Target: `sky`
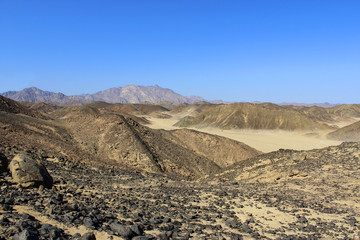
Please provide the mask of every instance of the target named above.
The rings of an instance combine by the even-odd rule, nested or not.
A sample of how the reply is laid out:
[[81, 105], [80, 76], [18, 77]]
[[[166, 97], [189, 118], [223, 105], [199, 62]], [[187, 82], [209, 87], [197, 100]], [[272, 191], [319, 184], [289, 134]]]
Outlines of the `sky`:
[[285, 102], [314, 103], [360, 103], [360, 0], [330, 0], [250, 0], [246, 1], [236, 0], [163, 0], [130, 0], [0, 0], [0, 93], [34, 86], [47, 91], [61, 92], [67, 95], [89, 93], [130, 84], [149, 86], [156, 84], [186, 96], [197, 95], [209, 100], [220, 99], [226, 101], [249, 102], [256, 101], [280, 103]]

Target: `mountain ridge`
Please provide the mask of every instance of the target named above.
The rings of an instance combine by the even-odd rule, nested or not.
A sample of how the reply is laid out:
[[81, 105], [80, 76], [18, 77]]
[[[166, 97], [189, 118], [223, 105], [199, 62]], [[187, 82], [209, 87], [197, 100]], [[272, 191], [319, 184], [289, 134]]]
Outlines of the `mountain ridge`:
[[68, 96], [62, 93], [58, 93], [47, 91], [45, 91], [35, 87], [31, 87], [18, 91], [8, 91], [0, 94], [6, 97], [17, 101], [38, 102], [42, 102], [60, 105], [82, 105], [96, 101], [103, 101], [109, 103], [143, 103], [145, 102], [150, 103], [165, 102], [165, 101], [178, 104], [183, 103], [189, 103], [189, 104], [206, 100], [198, 96], [183, 96], [170, 89], [161, 87], [157, 85], [151, 86], [147, 86], [127, 85], [123, 87], [114, 87], [91, 94], [72, 95]]

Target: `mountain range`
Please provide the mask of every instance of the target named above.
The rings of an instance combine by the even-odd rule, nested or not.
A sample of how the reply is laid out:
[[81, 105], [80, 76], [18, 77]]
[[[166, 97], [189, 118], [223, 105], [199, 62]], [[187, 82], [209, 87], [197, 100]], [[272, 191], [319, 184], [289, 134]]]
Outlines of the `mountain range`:
[[110, 103], [152, 103], [167, 102], [179, 104], [180, 103], [190, 103], [188, 104], [204, 101], [206, 100], [198, 96], [183, 96], [169, 89], [160, 87], [158, 85], [152, 86], [142, 86], [129, 85], [122, 87], [117, 87], [97, 92], [93, 94], [88, 94], [68, 96], [62, 93], [57, 93], [48, 91], [44, 91], [35, 87], [26, 88], [20, 91], [9, 91], [0, 94], [6, 97], [17, 101], [36, 102], [42, 102], [60, 105], [82, 105], [86, 103], [97, 101], [102, 101]]

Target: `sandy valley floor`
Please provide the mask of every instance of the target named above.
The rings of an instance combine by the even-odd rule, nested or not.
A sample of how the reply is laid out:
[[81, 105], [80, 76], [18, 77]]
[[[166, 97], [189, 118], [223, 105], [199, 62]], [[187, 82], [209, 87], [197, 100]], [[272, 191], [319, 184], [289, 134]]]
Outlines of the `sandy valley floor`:
[[[242, 142], [260, 151], [267, 152], [275, 151], [282, 148], [285, 149], [304, 150], [308, 150], [316, 148], [321, 148], [340, 144], [342, 142], [326, 139], [326, 132], [314, 133], [296, 132], [277, 130], [224, 130], [213, 128], [193, 128], [196, 130], [229, 138]], [[151, 122], [148, 126], [155, 129], [161, 129], [170, 130], [179, 128], [173, 126], [181, 116], [174, 115], [172, 118], [166, 119], [147, 117]]]

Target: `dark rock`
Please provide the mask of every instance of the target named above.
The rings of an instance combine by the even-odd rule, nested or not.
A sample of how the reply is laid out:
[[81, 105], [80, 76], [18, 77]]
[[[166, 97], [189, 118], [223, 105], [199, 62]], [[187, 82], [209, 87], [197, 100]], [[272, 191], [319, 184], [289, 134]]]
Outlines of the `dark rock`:
[[81, 234], [79, 233], [77, 233], [72, 236], [73, 239], [77, 239], [81, 237]]
[[150, 240], [151, 238], [144, 236], [135, 236], [137, 237], [133, 237], [132, 240]]
[[0, 219], [0, 225], [4, 226], [8, 224], [9, 222], [10, 224], [10, 220], [5, 216], [1, 216]]
[[89, 217], [85, 217], [83, 222], [86, 227], [93, 229], [95, 228], [95, 224], [93, 220], [91, 220], [93, 219]]
[[129, 228], [138, 236], [143, 235], [144, 231], [143, 227], [137, 224], [133, 225]]
[[7, 171], [8, 165], [8, 161], [6, 157], [1, 153], [0, 154], [0, 173], [5, 172]]
[[130, 227], [117, 223], [111, 223], [110, 226], [111, 230], [116, 233], [118, 234], [122, 237], [127, 239], [131, 239], [132, 237], [136, 236], [136, 233], [133, 231], [132, 231]]
[[156, 239], [161, 240], [169, 240], [169, 238], [166, 234], [162, 233], [158, 235], [157, 234]]
[[26, 229], [21, 232], [22, 233], [16, 234], [13, 238], [13, 240], [38, 240], [39, 238], [38, 234], [37, 233], [37, 232], [30, 230]]
[[90, 232], [86, 233], [82, 236], [81, 236], [79, 240], [96, 240], [96, 238], [93, 232]]
[[20, 216], [24, 219], [27, 220], [34, 220], [36, 219], [32, 216], [26, 213], [24, 213]]

